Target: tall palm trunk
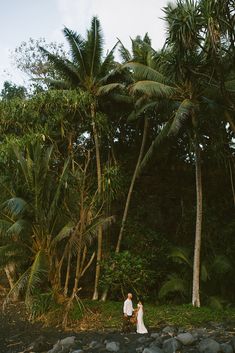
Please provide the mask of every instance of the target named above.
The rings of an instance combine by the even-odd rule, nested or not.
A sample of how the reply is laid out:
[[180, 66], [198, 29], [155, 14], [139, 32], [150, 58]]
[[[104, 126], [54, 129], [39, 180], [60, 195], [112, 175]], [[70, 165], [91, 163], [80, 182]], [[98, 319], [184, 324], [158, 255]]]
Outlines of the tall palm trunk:
[[67, 266], [66, 273], [66, 277], [64, 287], [64, 296], [67, 297], [68, 293], [68, 288], [70, 275], [71, 261], [71, 245], [69, 245], [68, 253]]
[[202, 221], [202, 183], [201, 160], [201, 154], [200, 147], [197, 140], [195, 138], [195, 165], [196, 187], [196, 200], [197, 204], [196, 211], [196, 222], [195, 239], [194, 254], [193, 277], [193, 282], [192, 303], [193, 306], [200, 307], [200, 263], [201, 243]]
[[[98, 193], [99, 197], [101, 197], [102, 187], [102, 180], [101, 165], [100, 150], [98, 133], [97, 131], [95, 119], [96, 115], [96, 110], [95, 105], [93, 102], [91, 105], [91, 114], [92, 122], [93, 136], [95, 144], [96, 159], [97, 179]], [[102, 256], [102, 243], [103, 237], [102, 226], [98, 226], [98, 235], [97, 252], [96, 267], [95, 276], [95, 280], [93, 296], [92, 300], [98, 300], [98, 287], [100, 275], [101, 262]]]
[[75, 275], [73, 291], [73, 295], [72, 293], [73, 298], [74, 298], [78, 290], [78, 285], [80, 278], [80, 272], [81, 256], [81, 241], [79, 241], [79, 245], [78, 249], [77, 258], [76, 268]]
[[[129, 209], [131, 198], [133, 191], [134, 186], [138, 173], [139, 167], [143, 157], [146, 140], [148, 127], [148, 120], [149, 119], [145, 118], [144, 123], [144, 127], [142, 139], [141, 146], [138, 158], [132, 178], [127, 197], [126, 201], [123, 215], [122, 219], [121, 226], [115, 251], [117, 255], [120, 251], [121, 243], [123, 236], [124, 231]], [[104, 301], [106, 300], [109, 288], [106, 288], [103, 293], [102, 296], [101, 300]]]
[[231, 164], [231, 160], [229, 158], [228, 162], [229, 168], [230, 180], [232, 192], [233, 198], [234, 207], [235, 205], [235, 193], [234, 182], [233, 173], [233, 169]]

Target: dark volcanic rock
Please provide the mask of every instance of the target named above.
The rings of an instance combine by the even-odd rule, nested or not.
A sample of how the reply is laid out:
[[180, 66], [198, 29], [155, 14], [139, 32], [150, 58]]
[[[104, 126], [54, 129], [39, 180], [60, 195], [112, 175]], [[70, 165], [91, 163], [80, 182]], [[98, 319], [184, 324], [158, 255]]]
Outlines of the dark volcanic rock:
[[226, 343], [222, 343], [220, 346], [221, 348], [221, 352], [224, 353], [233, 353], [233, 348], [231, 344]]
[[118, 352], [120, 348], [120, 346], [119, 342], [107, 342], [106, 345], [106, 350], [110, 352]]
[[195, 340], [195, 339], [191, 333], [187, 332], [185, 333], [181, 333], [176, 336], [176, 339], [179, 341], [184, 345], [191, 345]]
[[163, 345], [163, 349], [164, 353], [174, 353], [181, 348], [181, 343], [177, 340], [175, 338], [171, 338], [169, 339], [164, 341]]
[[219, 353], [220, 351], [220, 344], [213, 339], [209, 338], [207, 339], [203, 339], [199, 344], [199, 352], [202, 353]]
[[158, 347], [150, 347], [152, 348], [148, 347], [150, 348], [145, 348], [143, 352], [144, 353], [163, 353], [163, 351]]

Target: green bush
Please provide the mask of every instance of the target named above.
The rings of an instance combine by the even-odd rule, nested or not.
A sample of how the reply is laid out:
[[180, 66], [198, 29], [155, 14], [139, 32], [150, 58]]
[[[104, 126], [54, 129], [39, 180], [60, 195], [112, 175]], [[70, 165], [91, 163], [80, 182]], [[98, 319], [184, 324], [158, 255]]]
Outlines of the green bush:
[[127, 292], [132, 292], [138, 296], [139, 295], [146, 292], [146, 288], [152, 285], [154, 280], [154, 272], [149, 269], [147, 260], [139, 256], [135, 256], [127, 251], [125, 251], [118, 254], [114, 254], [107, 260], [102, 264], [103, 274], [100, 282], [100, 286], [104, 288], [106, 287], [112, 287], [112, 296], [120, 299], [120, 293], [122, 294], [122, 298], [126, 296]]

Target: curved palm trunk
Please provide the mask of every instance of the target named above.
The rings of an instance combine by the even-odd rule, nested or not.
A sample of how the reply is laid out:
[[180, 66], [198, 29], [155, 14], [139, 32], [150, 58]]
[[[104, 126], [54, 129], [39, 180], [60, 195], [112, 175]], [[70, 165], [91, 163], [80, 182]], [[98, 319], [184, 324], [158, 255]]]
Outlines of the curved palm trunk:
[[[127, 197], [123, 215], [122, 219], [121, 226], [115, 251], [116, 254], [120, 252], [121, 243], [123, 236], [124, 231], [127, 218], [132, 194], [134, 186], [138, 173], [139, 167], [143, 157], [146, 140], [147, 134], [148, 124], [148, 120], [149, 119], [145, 118], [144, 125], [144, 127], [142, 139], [141, 146], [138, 158], [132, 178]], [[106, 300], [108, 293], [108, 289], [110, 288], [106, 288], [102, 295], [101, 301], [105, 301]]]
[[121, 242], [122, 240], [126, 222], [129, 208], [132, 194], [134, 186], [137, 176], [139, 167], [143, 156], [146, 139], [147, 133], [148, 121], [147, 117], [146, 119], [145, 117], [143, 134], [141, 146], [138, 159], [136, 165], [132, 178], [127, 197], [123, 215], [121, 226], [115, 251], [115, 253], [119, 253], [120, 251]]
[[[96, 112], [95, 107], [95, 103], [91, 104], [91, 114], [92, 122], [93, 136], [95, 144], [96, 160], [97, 173], [97, 177], [98, 195], [101, 196], [102, 188], [102, 184], [101, 163], [99, 141], [98, 133], [96, 127], [95, 118]], [[98, 300], [98, 286], [100, 275], [100, 265], [102, 257], [102, 245], [103, 237], [102, 226], [98, 226], [98, 235], [97, 254], [96, 265], [95, 280], [93, 298], [91, 299], [95, 300]]]
[[201, 242], [202, 220], [202, 184], [201, 161], [201, 156], [200, 147], [197, 141], [195, 141], [195, 161], [196, 183], [196, 194], [197, 198], [196, 221], [195, 240], [194, 253], [193, 278], [193, 286], [192, 301], [192, 305], [196, 307], [200, 307], [200, 262]]

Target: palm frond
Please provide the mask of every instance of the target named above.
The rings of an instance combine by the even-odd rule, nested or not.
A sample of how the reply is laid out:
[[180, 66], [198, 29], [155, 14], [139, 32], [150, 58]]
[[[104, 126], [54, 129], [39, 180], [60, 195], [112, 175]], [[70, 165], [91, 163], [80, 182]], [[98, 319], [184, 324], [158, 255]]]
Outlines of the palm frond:
[[27, 159], [24, 157], [22, 152], [17, 145], [14, 145], [13, 147], [13, 151], [17, 159], [20, 164], [25, 180], [28, 185], [28, 186], [31, 190], [33, 187], [33, 182], [34, 184], [33, 177], [31, 168], [32, 164], [32, 161], [28, 153]]
[[7, 234], [14, 235], [23, 235], [25, 238], [27, 234], [30, 234], [31, 228], [31, 223], [24, 219], [19, 219], [10, 226], [7, 231]]
[[139, 81], [130, 86], [130, 89], [131, 93], [138, 93], [147, 95], [148, 97], [161, 98], [167, 98], [171, 97], [177, 92], [176, 88], [166, 85], [162, 83], [151, 81], [146, 80], [142, 81]]
[[19, 197], [14, 197], [4, 202], [1, 206], [5, 211], [10, 213], [13, 216], [18, 216], [22, 214], [26, 211], [28, 207], [28, 203], [23, 199]]
[[121, 94], [112, 92], [110, 95], [110, 98], [115, 102], [122, 104], [122, 103], [125, 104], [130, 105], [128, 104], [133, 104], [133, 98], [129, 95]]
[[47, 216], [49, 223], [56, 215], [58, 206], [61, 195], [62, 187], [64, 186], [66, 178], [67, 178], [68, 174], [68, 169], [70, 161], [70, 159], [67, 159], [64, 164], [62, 171], [60, 175], [57, 187], [54, 193], [53, 199], [49, 207], [49, 210]]
[[87, 32], [87, 36], [86, 47], [87, 57], [89, 64], [89, 76], [94, 78], [98, 75], [101, 63], [102, 56], [103, 50], [103, 37], [101, 31], [100, 23], [97, 17], [93, 16], [91, 23], [91, 27]]
[[146, 65], [140, 63], [134, 62], [130, 62], [123, 65], [124, 68], [128, 68], [132, 70], [136, 81], [152, 81], [162, 83], [166, 83], [167, 81], [165, 77], [161, 73]]
[[132, 57], [131, 58], [131, 53], [129, 51], [123, 44], [120, 39], [118, 39], [119, 47], [119, 53], [121, 57], [123, 62], [125, 63], [130, 61]]
[[72, 251], [74, 255], [76, 255], [78, 250], [82, 247], [87, 246], [85, 245], [90, 245], [97, 236], [97, 231], [99, 226], [100, 226], [104, 229], [109, 226], [115, 219], [114, 215], [109, 217], [103, 218], [101, 217], [92, 221], [86, 228], [81, 235], [81, 239], [78, 235], [78, 231], [77, 227], [74, 227], [74, 231], [69, 234], [71, 235], [70, 239], [72, 247]]
[[165, 142], [168, 137], [168, 135], [171, 125], [171, 121], [168, 121], [162, 128], [161, 130], [150, 146], [148, 150], [142, 160], [138, 171], [138, 175], [142, 173], [142, 172], [145, 168], [151, 159], [152, 159], [158, 148], [163, 142]]
[[[42, 165], [43, 175], [47, 174], [47, 173], [49, 169], [49, 165], [51, 161], [52, 154], [54, 147], [52, 144], [51, 146], [50, 146], [46, 149], [44, 154], [43, 155], [43, 161]], [[43, 152], [42, 151], [42, 149], [40, 145], [40, 149], [39, 153]]]
[[66, 238], [70, 235], [73, 230], [75, 225], [74, 224], [73, 222], [70, 222], [64, 226], [60, 231], [53, 239], [51, 242], [51, 247], [53, 247], [57, 245], [60, 241]]
[[[109, 53], [106, 56], [104, 60], [101, 65], [99, 72], [99, 76], [101, 79], [106, 78], [106, 82], [109, 77], [109, 75], [112, 69], [114, 69], [116, 65], [114, 61], [114, 52], [118, 44], [119, 43], [116, 43]], [[101, 82], [104, 83], [104, 80]]]
[[185, 99], [180, 105], [175, 114], [175, 116], [170, 129], [169, 134], [170, 135], [177, 135], [186, 121], [190, 119], [192, 111], [196, 109], [196, 104], [190, 100], [189, 99]]
[[30, 272], [30, 268], [28, 268], [19, 278], [11, 289], [8, 293], [4, 301], [3, 306], [6, 306], [7, 304], [10, 300], [12, 295], [16, 295], [17, 296], [23, 291], [24, 291], [27, 286], [29, 276]]
[[22, 256], [26, 255], [25, 254], [25, 250], [26, 250], [24, 246], [20, 246], [19, 243], [13, 243], [14, 242], [1, 246], [0, 247], [0, 268], [4, 268], [7, 264], [14, 262], [12, 263], [16, 263], [19, 261], [23, 262], [22, 261]]
[[130, 122], [136, 121], [139, 118], [143, 115], [147, 113], [146, 112], [150, 110], [151, 111], [156, 110], [158, 103], [156, 102], [151, 102], [144, 105], [140, 108], [136, 110], [133, 110], [129, 116], [128, 115], [127, 121]]
[[102, 217], [97, 220], [95, 220], [89, 225], [87, 227], [83, 234], [83, 238], [84, 244], [91, 243], [91, 242], [97, 235], [97, 230], [99, 226], [102, 226], [103, 230], [104, 229], [114, 222], [115, 218], [114, 216], [109, 216], [111, 217], [102, 218]]
[[232, 271], [233, 268], [231, 263], [228, 257], [227, 257], [223, 255], [220, 255], [216, 256], [211, 266], [211, 270], [214, 273], [218, 274], [223, 275], [231, 271]]
[[29, 269], [28, 276], [26, 292], [25, 297], [27, 302], [33, 293], [36, 287], [44, 280], [46, 275], [48, 271], [48, 258], [46, 253], [43, 249], [39, 251], [38, 252], [34, 259], [34, 261], [32, 265]]
[[14, 220], [12, 220], [0, 219], [0, 236], [3, 237], [7, 235], [7, 232], [10, 227], [11, 227], [14, 222]]
[[85, 52], [85, 42], [81, 37], [80, 35], [73, 31], [65, 27], [63, 31], [65, 36], [69, 43], [74, 63], [75, 62], [79, 65], [79, 69], [82, 73], [84, 78], [87, 74], [88, 74], [85, 59], [86, 61]]
[[119, 83], [109, 83], [111, 84], [104, 85], [100, 87], [99, 88], [97, 92], [98, 97], [99, 96], [104, 95], [111, 93], [116, 90], [124, 90], [125, 86], [123, 84]]
[[214, 296], [210, 296], [208, 300], [208, 305], [214, 310], [221, 310], [221, 312], [224, 308], [225, 301], [222, 298]]
[[49, 87], [54, 89], [61, 90], [67, 90], [71, 88], [69, 87], [71, 87], [69, 83], [63, 80], [59, 80], [46, 78], [45, 77], [44, 81]]
[[164, 283], [160, 289], [159, 294], [159, 298], [161, 299], [172, 293], [181, 293], [182, 295], [186, 295], [188, 292], [188, 286], [187, 282], [183, 279], [179, 277], [175, 274], [169, 276], [168, 280]]
[[77, 68], [73, 63], [68, 60], [61, 58], [56, 55], [52, 54], [45, 49], [41, 47], [40, 48], [41, 50], [48, 59], [54, 66], [57, 71], [61, 74], [65, 81], [69, 82], [73, 87], [76, 87], [80, 85], [81, 81], [81, 77], [79, 74], [78, 66]]
[[188, 249], [176, 247], [175, 247], [171, 249], [169, 256], [171, 258], [175, 261], [180, 263], [184, 263], [188, 265], [192, 268], [192, 260], [190, 258]]

